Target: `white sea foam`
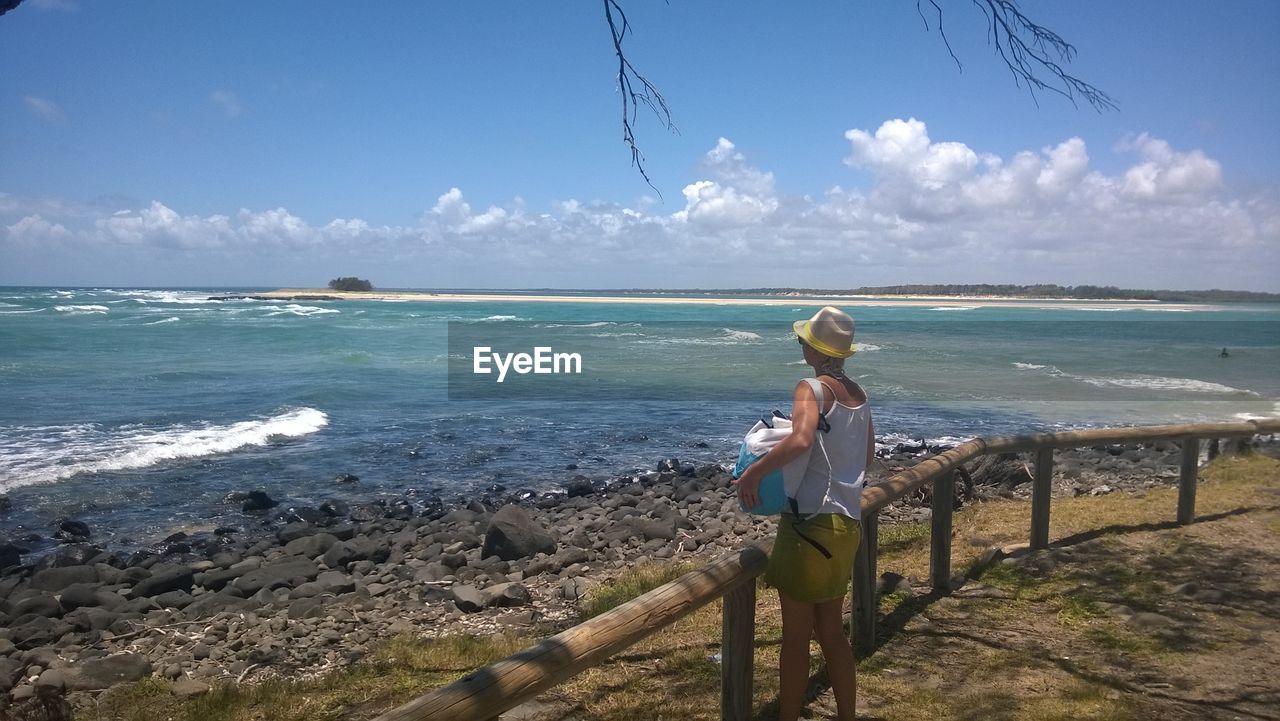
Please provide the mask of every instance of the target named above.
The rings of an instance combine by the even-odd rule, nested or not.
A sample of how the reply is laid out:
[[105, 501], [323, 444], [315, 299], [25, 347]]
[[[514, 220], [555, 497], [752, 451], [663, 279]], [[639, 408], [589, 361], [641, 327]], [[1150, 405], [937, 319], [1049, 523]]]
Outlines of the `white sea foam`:
[[0, 307], [6, 307], [11, 308], [22, 307], [20, 306], [21, 305], [8, 303], [0, 302]]
[[222, 425], [207, 424], [200, 426], [180, 425], [158, 428], [130, 426], [104, 431], [93, 424], [8, 428], [0, 437], [0, 491], [26, 485], [49, 483], [86, 473], [141, 469], [163, 463], [223, 454], [250, 447], [264, 446], [278, 439], [302, 437], [316, 432], [328, 425], [328, 417], [319, 409], [305, 407], [282, 412], [267, 418]]
[[8, 315], [13, 314], [25, 314], [41, 312], [49, 309], [45, 308], [37, 308], [39, 309], [4, 311], [0, 311], [0, 314]]
[[882, 350], [882, 347], [878, 345], [866, 343], [855, 343], [856, 351], [860, 353], [873, 352]]
[[180, 318], [177, 316], [173, 316], [162, 319], [145, 323], [142, 325], [155, 325], [171, 323], [180, 321]]
[[1013, 367], [1024, 370], [1036, 370], [1048, 368], [1049, 366], [1040, 364], [1017, 362], [1013, 362]]
[[131, 296], [127, 299], [139, 303], [146, 304], [153, 303], [176, 304], [220, 304], [226, 301], [212, 300], [204, 293], [189, 291], [145, 290], [126, 290], [120, 291], [107, 290], [103, 292]]
[[964, 311], [975, 310], [981, 306], [939, 306], [930, 308], [933, 311]]
[[268, 317], [289, 314], [302, 317], [327, 314], [334, 314], [342, 312], [337, 309], [308, 306], [296, 304], [287, 304], [278, 309], [266, 314]]
[[761, 336], [755, 332], [736, 330], [729, 328], [723, 328], [722, 331], [726, 338], [733, 340], [746, 341], [760, 340]]
[[1140, 389], [1186, 391], [1201, 393], [1241, 393], [1253, 396], [1259, 396], [1256, 392], [1217, 383], [1188, 378], [1153, 376], [1123, 377], [1096, 377], [1071, 375], [1072, 378], [1100, 387], [1115, 387]]
[[54, 309], [59, 312], [63, 312], [72, 315], [95, 314], [105, 314], [109, 312], [109, 308], [103, 305], [69, 305], [67, 306], [55, 306]]
[[527, 320], [514, 315], [492, 315], [479, 319], [479, 322], [489, 322], [512, 321], [518, 321]]

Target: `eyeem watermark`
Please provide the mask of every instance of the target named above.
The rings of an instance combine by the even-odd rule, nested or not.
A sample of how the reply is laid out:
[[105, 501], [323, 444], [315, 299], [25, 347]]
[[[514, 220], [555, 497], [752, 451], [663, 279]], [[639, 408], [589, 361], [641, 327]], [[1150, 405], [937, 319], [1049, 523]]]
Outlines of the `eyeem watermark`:
[[580, 353], [554, 352], [550, 346], [538, 346], [533, 349], [533, 353], [506, 353], [494, 352], [490, 346], [474, 346], [473, 351], [472, 373], [479, 375], [493, 373], [495, 366], [497, 371], [496, 383], [503, 383], [509, 370], [521, 375], [530, 374], [582, 374], [582, 358]]

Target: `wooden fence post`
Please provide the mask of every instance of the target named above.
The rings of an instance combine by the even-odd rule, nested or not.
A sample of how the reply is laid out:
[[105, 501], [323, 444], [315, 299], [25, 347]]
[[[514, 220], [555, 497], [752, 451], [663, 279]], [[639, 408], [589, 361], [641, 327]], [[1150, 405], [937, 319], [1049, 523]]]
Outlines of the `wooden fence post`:
[[879, 604], [877, 582], [878, 534], [878, 513], [870, 513], [863, 516], [861, 523], [862, 533], [853, 568], [853, 605], [850, 624], [850, 642], [855, 648], [859, 656], [869, 655], [874, 649], [876, 625]]
[[1187, 525], [1194, 521], [1195, 502], [1199, 456], [1199, 439], [1195, 437], [1187, 437], [1182, 440], [1182, 449], [1178, 499], [1177, 522], [1181, 525]]
[[1048, 547], [1050, 511], [1053, 464], [1053, 448], [1047, 447], [1038, 450], [1036, 454], [1032, 494], [1030, 545], [1032, 550], [1044, 549]]
[[934, 481], [933, 485], [931, 537], [931, 585], [935, 591], [949, 592], [950, 588], [951, 537], [954, 494], [954, 471], [941, 473]]
[[721, 721], [748, 721], [752, 716], [754, 649], [756, 598], [756, 582], [754, 578], [726, 593], [723, 600], [722, 613], [721, 675], [722, 681], [721, 704]]

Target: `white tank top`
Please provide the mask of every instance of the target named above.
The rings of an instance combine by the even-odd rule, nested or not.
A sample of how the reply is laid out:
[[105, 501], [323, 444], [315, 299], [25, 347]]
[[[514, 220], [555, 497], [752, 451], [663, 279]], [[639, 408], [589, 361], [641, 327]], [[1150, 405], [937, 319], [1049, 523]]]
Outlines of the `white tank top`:
[[[825, 513], [834, 513], [860, 520], [861, 493], [865, 483], [868, 434], [871, 415], [868, 401], [856, 407], [845, 406], [837, 398], [825, 416], [830, 428], [826, 433], [819, 431], [811, 449], [805, 473], [799, 480], [787, 484], [787, 496], [796, 500], [802, 516]], [[814, 379], [805, 379], [814, 390], [821, 408], [829, 391], [821, 382]]]

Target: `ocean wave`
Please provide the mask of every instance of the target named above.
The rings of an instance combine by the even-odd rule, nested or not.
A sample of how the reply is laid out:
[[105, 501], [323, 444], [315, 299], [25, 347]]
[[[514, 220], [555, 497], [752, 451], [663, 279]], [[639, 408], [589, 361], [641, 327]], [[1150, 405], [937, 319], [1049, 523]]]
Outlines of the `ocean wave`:
[[866, 343], [855, 343], [856, 351], [862, 353], [879, 351], [883, 348], [878, 345]]
[[143, 304], [157, 303], [172, 304], [220, 304], [226, 301], [211, 300], [206, 293], [187, 291], [133, 290], [106, 290], [102, 292], [131, 296], [126, 299]]
[[109, 308], [103, 305], [69, 305], [67, 306], [55, 306], [54, 310], [72, 315], [95, 314], [105, 314], [109, 312]]
[[149, 326], [154, 325], [171, 323], [180, 321], [180, 318], [177, 316], [173, 316], [162, 319], [141, 324]]
[[1257, 397], [1260, 395], [1253, 391], [1212, 382], [1188, 378], [1153, 376], [1125, 377], [1095, 377], [1070, 375], [1074, 379], [1100, 387], [1114, 387], [1168, 391], [1173, 390], [1207, 393], [1241, 393]]
[[21, 307], [21, 305], [2, 302], [0, 302], [0, 307], [14, 308]]
[[266, 314], [268, 317], [289, 314], [301, 317], [305, 317], [317, 315], [340, 313], [339, 309], [325, 308], [314, 306], [307, 306], [296, 304], [290, 304], [282, 306], [278, 309]]
[[522, 321], [529, 320], [513, 315], [493, 315], [478, 319], [477, 322], [489, 322], [512, 321]]
[[1242, 394], [1257, 397], [1261, 395], [1251, 390], [1238, 388], [1223, 384], [1190, 378], [1143, 375], [1129, 376], [1094, 376], [1065, 372], [1055, 366], [1017, 362], [1012, 365], [1021, 370], [1033, 370], [1042, 371], [1047, 375], [1066, 379], [1098, 387], [1124, 388], [1140, 390], [1167, 391], [1184, 391], [1198, 393]]
[[939, 306], [930, 308], [931, 311], [968, 311], [977, 309], [981, 306]]
[[264, 446], [278, 439], [302, 437], [317, 432], [328, 424], [327, 414], [314, 408], [305, 407], [286, 411], [268, 418], [221, 425], [210, 424], [198, 427], [179, 425], [159, 429], [133, 426], [104, 431], [91, 424], [18, 428], [16, 434], [5, 433], [0, 439], [0, 491], [21, 486], [50, 483], [86, 473], [142, 469], [163, 463], [223, 454], [250, 447]]
[[723, 328], [722, 331], [725, 338], [732, 340], [749, 341], [760, 340], [761, 336], [757, 333], [746, 331], [737, 330], [729, 328]]
[[0, 314], [8, 315], [13, 314], [25, 314], [41, 312], [49, 309], [46, 308], [37, 308], [39, 309], [23, 310], [1, 311], [0, 310]]

